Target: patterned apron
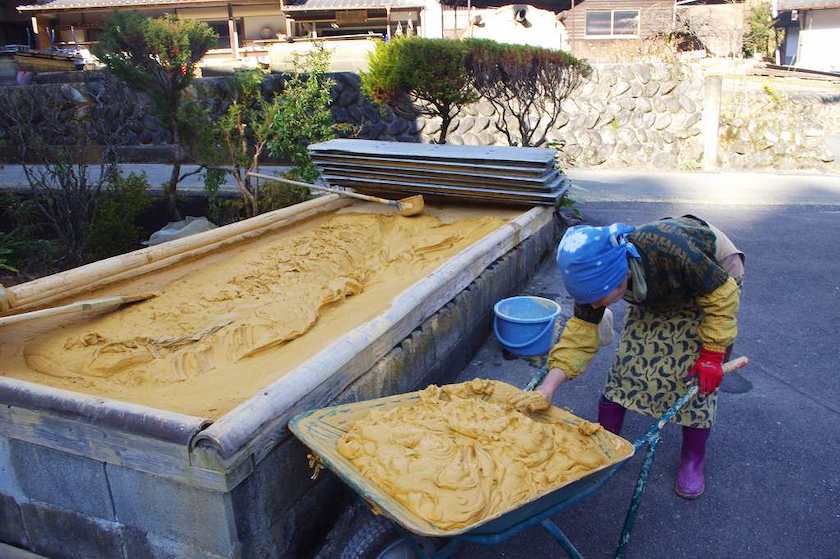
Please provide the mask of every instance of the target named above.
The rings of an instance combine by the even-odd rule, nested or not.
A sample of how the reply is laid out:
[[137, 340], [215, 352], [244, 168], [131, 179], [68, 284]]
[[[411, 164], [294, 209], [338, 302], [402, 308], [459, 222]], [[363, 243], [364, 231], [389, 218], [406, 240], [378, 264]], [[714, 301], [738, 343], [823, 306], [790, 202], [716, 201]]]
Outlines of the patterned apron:
[[[655, 417], [661, 416], [688, 388], [686, 374], [698, 357], [701, 344], [698, 331], [703, 315], [702, 310], [692, 302], [682, 308], [657, 308], [628, 304], [624, 327], [615, 358], [604, 389], [604, 397], [633, 411]], [[687, 403], [672, 421], [680, 425], [698, 428], [709, 428], [713, 424], [716, 413], [718, 391], [706, 396], [699, 394]], [[716, 235], [716, 260], [740, 284], [744, 275], [743, 254], [719, 229], [712, 228]]]

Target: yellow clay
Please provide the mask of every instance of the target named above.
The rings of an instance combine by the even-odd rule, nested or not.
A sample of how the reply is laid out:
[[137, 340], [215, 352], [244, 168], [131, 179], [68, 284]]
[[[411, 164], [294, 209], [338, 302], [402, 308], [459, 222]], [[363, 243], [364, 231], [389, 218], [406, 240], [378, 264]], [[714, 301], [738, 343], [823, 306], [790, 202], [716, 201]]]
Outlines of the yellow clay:
[[582, 420], [556, 408], [541, 413], [523, 414], [517, 409], [527, 409], [539, 400], [523, 399], [523, 392], [502, 382], [477, 379], [466, 383], [440, 387], [433, 385], [420, 392], [420, 398], [384, 411], [375, 410], [354, 425], [337, 443], [337, 450], [365, 476], [413, 513], [443, 530], [458, 529], [501, 514], [613, 462], [621, 449], [628, 450], [628, 443], [603, 431], [599, 425]]

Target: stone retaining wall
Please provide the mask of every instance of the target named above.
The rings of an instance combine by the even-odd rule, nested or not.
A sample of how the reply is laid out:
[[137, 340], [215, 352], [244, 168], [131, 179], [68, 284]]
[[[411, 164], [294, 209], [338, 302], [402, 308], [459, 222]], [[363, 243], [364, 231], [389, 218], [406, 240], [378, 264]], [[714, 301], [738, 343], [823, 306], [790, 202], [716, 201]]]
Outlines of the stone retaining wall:
[[[593, 74], [564, 104], [560, 119], [547, 136], [551, 146], [558, 147], [561, 166], [615, 168], [699, 169], [702, 164], [703, 75], [700, 67], [659, 63], [595, 64]], [[778, 94], [769, 89], [750, 90], [741, 85], [725, 81], [721, 111], [720, 162], [723, 168], [838, 170], [840, 154], [840, 95]], [[69, 113], [88, 103], [107, 103], [111, 97], [119, 98], [119, 106], [109, 107], [106, 113], [115, 115], [113, 122], [124, 122], [119, 139], [128, 160], [140, 162], [160, 162], [171, 138], [150, 111], [148, 99], [131, 91], [114, 96], [105, 95], [102, 77], [93, 72], [80, 83], [45, 83], [28, 86], [18, 93], [37, 96], [45, 108]], [[336, 72], [332, 111], [335, 122], [345, 125], [347, 135], [361, 138], [411, 142], [436, 140], [441, 120], [422, 117], [409, 118], [372, 103], [361, 94], [358, 74]], [[493, 107], [485, 100], [466, 107], [451, 125], [447, 143], [471, 145], [507, 145], [503, 134], [496, 129]], [[227, 77], [197, 79], [191, 93], [204, 102], [214, 116], [221, 114], [228, 105], [232, 83]], [[263, 83], [266, 95], [282, 86], [282, 76], [272, 75]], [[60, 133], [56, 141], [67, 141]]]

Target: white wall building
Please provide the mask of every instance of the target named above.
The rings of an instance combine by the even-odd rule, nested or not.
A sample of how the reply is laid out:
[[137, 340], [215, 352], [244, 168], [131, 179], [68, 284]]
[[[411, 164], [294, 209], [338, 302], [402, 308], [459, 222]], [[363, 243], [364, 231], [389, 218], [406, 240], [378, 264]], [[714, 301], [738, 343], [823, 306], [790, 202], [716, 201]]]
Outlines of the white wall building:
[[774, 9], [783, 16], [783, 21], [787, 22], [785, 39], [782, 49], [782, 63], [806, 69], [840, 73], [840, 0], [775, 0]]

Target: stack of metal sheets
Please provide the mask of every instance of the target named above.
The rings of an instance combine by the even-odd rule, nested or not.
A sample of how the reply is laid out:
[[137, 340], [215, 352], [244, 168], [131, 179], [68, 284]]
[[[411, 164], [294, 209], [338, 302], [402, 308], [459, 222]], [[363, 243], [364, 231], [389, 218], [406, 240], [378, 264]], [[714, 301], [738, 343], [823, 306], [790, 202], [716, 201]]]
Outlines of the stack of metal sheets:
[[421, 194], [432, 199], [451, 199], [476, 200], [509, 204], [536, 205], [555, 205], [568, 189], [568, 181], [564, 174], [555, 168], [555, 151], [548, 149], [511, 147], [443, 145], [346, 139], [339, 139], [308, 146], [310, 154], [326, 181], [331, 185], [351, 188], [360, 192], [394, 198], [410, 195]]

